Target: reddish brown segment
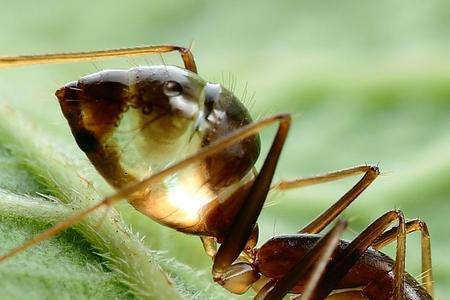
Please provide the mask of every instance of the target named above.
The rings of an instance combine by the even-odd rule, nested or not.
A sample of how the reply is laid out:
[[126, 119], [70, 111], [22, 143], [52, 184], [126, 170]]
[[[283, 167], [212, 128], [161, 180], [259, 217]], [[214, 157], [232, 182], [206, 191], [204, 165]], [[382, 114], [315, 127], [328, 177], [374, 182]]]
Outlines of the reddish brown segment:
[[[394, 282], [393, 275], [393, 271], [394, 261], [383, 253], [370, 248], [362, 256], [335, 289], [354, 288], [363, 287], [363, 292], [370, 300], [384, 300], [393, 299]], [[293, 261], [299, 261], [317, 242], [321, 236], [313, 234], [297, 234], [293, 235], [286, 235], [274, 237], [268, 241], [259, 249], [255, 263], [256, 268], [264, 276], [277, 279], [282, 277], [290, 270]], [[433, 300], [430, 295], [408, 274], [406, 274], [404, 290], [405, 296], [405, 300], [414, 300], [421, 299]], [[301, 281], [295, 287], [293, 292], [301, 292], [307, 281]], [[348, 242], [340, 241], [338, 249], [338, 253], [348, 246]]]
[[330, 262], [331, 255], [335, 252], [343, 232], [347, 226], [347, 222], [340, 220], [334, 225], [332, 229], [319, 239], [311, 249], [299, 260], [293, 262], [287, 273], [284, 274], [282, 278], [272, 279], [261, 288], [255, 297], [255, 300], [265, 299], [263, 300], [279, 299], [283, 297], [292, 290], [296, 286], [298, 282], [307, 281], [302, 291], [302, 299], [309, 300], [313, 295], [315, 290], [319, 289], [320, 279], [324, 273], [325, 269]]

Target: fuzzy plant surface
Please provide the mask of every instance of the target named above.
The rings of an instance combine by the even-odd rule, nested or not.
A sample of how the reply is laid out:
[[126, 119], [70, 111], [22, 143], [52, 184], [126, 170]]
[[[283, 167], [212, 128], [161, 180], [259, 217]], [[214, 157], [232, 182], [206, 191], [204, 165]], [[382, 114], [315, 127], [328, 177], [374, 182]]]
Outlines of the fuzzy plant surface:
[[[0, 265], [0, 288], [3, 299], [202, 299], [226, 297], [224, 291], [214, 287], [206, 278], [209, 274], [192, 269], [145, 246], [141, 238], [126, 225], [113, 207], [95, 213], [55, 238], [44, 241], [31, 249], [8, 260]], [[0, 106], [0, 233], [0, 248], [3, 253], [29, 239], [56, 222], [64, 220], [78, 210], [89, 206], [101, 198], [88, 175], [83, 173], [83, 166], [67, 155], [68, 150], [43, 133], [34, 125], [26, 121], [12, 109], [6, 106]]]

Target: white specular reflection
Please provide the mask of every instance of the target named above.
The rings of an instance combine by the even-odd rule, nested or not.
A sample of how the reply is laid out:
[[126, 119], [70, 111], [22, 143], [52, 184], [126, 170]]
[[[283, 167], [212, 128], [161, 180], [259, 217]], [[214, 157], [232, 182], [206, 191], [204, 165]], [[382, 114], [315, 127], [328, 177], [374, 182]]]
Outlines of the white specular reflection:
[[168, 196], [168, 200], [172, 205], [178, 209], [178, 212], [182, 211], [185, 215], [184, 217], [189, 219], [192, 222], [198, 221], [200, 211], [203, 206], [215, 199], [215, 194], [205, 185], [203, 177], [197, 172], [189, 172], [189, 175], [184, 174], [184, 176], [175, 176], [169, 179], [167, 183], [169, 187]]

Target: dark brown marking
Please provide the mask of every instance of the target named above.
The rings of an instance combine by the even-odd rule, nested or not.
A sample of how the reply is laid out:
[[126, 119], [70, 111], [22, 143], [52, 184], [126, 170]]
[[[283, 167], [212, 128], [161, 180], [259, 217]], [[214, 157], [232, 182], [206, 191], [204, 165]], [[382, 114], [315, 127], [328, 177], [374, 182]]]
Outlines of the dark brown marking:
[[[260, 139], [258, 134], [254, 136], [247, 138], [238, 143], [227, 148], [221, 152], [207, 159], [205, 166], [205, 173], [208, 174], [208, 181], [213, 188], [219, 189], [223, 187], [228, 186], [240, 180], [251, 170], [259, 156], [260, 150]], [[222, 87], [219, 95], [213, 94], [220, 92], [216, 89], [210, 88], [208, 99], [209, 99], [209, 114], [206, 119], [210, 121], [211, 129], [204, 138], [202, 146], [206, 146], [221, 137], [229, 134], [237, 129], [253, 122], [247, 110], [237, 98], [228, 90]]]

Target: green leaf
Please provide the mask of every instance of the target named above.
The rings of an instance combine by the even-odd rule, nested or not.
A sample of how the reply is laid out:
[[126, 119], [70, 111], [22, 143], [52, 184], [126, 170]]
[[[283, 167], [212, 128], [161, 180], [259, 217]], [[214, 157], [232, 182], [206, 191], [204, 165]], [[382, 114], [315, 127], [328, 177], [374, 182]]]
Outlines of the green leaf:
[[[60, 298], [75, 298], [117, 299], [129, 298], [150, 299], [201, 299], [213, 295], [215, 289], [219, 299], [224, 291], [213, 288], [208, 280], [199, 280], [208, 274], [195, 271], [176, 261], [149, 249], [142, 243], [142, 239], [126, 226], [121, 217], [114, 209], [105, 209], [97, 211], [71, 229], [54, 239], [47, 240], [0, 265], [0, 290], [5, 291], [9, 299], [20, 299], [32, 297], [33, 299]], [[87, 207], [100, 198], [89, 176], [82, 171], [85, 166], [64, 154], [67, 150], [26, 121], [9, 107], [0, 106], [0, 165], [2, 177], [0, 195], [0, 250], [5, 252], [34, 236], [51, 224], [63, 220], [77, 210]]]

